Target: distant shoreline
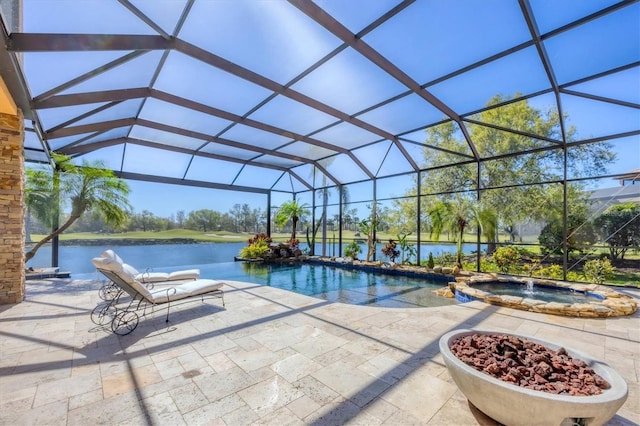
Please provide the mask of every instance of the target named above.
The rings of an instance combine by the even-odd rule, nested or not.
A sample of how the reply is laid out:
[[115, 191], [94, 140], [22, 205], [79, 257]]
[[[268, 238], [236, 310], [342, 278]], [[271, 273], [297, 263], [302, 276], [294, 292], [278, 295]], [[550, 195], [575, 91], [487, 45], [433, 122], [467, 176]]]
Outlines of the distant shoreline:
[[[60, 240], [58, 245], [65, 246], [93, 246], [116, 245], [120, 246], [149, 245], [176, 244], [190, 244], [211, 243], [206, 241], [199, 241], [195, 239], [187, 238], [150, 239], [144, 238], [104, 238], [100, 239], [78, 239]], [[32, 246], [35, 242], [25, 243]]]

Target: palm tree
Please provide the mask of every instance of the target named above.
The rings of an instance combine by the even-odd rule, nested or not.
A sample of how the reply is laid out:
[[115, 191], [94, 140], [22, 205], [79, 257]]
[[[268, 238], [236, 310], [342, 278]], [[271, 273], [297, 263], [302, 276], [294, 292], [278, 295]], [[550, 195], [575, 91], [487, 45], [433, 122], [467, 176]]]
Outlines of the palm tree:
[[[34, 257], [39, 248], [61, 234], [67, 229], [89, 209], [95, 209], [103, 215], [106, 222], [118, 226], [126, 220], [130, 207], [127, 197], [130, 191], [128, 185], [122, 180], [118, 178], [99, 161], [90, 163], [84, 160], [81, 167], [74, 164], [70, 156], [52, 153], [52, 158], [56, 167], [55, 171], [36, 169], [30, 169], [26, 172], [25, 195], [25, 203], [36, 218], [53, 229], [52, 233], [41, 240], [25, 255], [25, 263]], [[70, 215], [63, 225], [54, 230], [60, 213], [60, 206], [66, 202], [70, 203], [71, 209]]]
[[456, 259], [456, 265], [461, 268], [462, 266], [462, 247], [464, 232], [467, 225], [472, 222], [480, 223], [478, 216], [477, 210], [471, 200], [459, 197], [454, 200], [438, 201], [431, 206], [426, 213], [430, 216], [431, 226], [431, 237], [434, 241], [438, 241], [441, 233], [445, 231], [453, 232], [456, 237], [457, 248]]
[[481, 230], [481, 235], [487, 240], [487, 255], [491, 255], [495, 250], [497, 245], [498, 231], [498, 214], [496, 210], [490, 206], [484, 205], [481, 203], [476, 211], [478, 223]]
[[291, 239], [294, 240], [296, 233], [296, 229], [298, 221], [302, 216], [309, 214], [308, 205], [305, 203], [300, 205], [296, 200], [292, 200], [283, 203], [277, 211], [275, 219], [276, 225], [281, 228], [285, 226], [290, 219], [292, 222], [292, 234]]
[[380, 223], [380, 218], [378, 214], [377, 204], [375, 200], [374, 200], [372, 205], [367, 207], [371, 209], [369, 217], [359, 222], [359, 229], [363, 234], [367, 236], [367, 255], [366, 259], [368, 263], [372, 260], [376, 250], [376, 237], [375, 239], [376, 232]]

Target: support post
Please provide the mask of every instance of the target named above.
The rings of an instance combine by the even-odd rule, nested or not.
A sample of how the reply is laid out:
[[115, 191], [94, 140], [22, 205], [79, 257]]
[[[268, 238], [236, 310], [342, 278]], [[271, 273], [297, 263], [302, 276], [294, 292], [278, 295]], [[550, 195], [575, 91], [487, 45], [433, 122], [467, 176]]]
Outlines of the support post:
[[339, 249], [338, 252], [338, 257], [342, 257], [342, 245], [343, 225], [344, 193], [344, 187], [341, 183], [338, 188], [339, 188], [339, 222], [338, 245]]
[[417, 249], [416, 253], [417, 259], [416, 258], [417, 265], [421, 265], [421, 173], [419, 170], [417, 173], [417, 186], [416, 188], [417, 192], [416, 203], [417, 201], [416, 212], [416, 239]]
[[[482, 237], [481, 229], [481, 225], [478, 221], [477, 230], [477, 237], [476, 272], [480, 272], [481, 268], [481, 235]], [[481, 164], [478, 160], [477, 166], [476, 187], [476, 193], [477, 207], [480, 208], [481, 194], [480, 186], [481, 178]]]
[[266, 221], [266, 232], [268, 236], [271, 236], [271, 192], [270, 190], [267, 194], [267, 200]]
[[[25, 297], [25, 229], [24, 222], [25, 212], [24, 203], [25, 177], [23, 148], [24, 134], [24, 122], [21, 111], [14, 107], [8, 112], [4, 101], [0, 98], [0, 153], [0, 221], [2, 225], [2, 232], [0, 236], [0, 304], [12, 304], [22, 302]], [[0, 88], [5, 87], [0, 78]]]
[[[372, 218], [371, 225], [373, 228], [373, 244], [376, 248], [377, 234], [377, 224], [376, 226], [377, 218], [377, 181], [375, 178], [373, 181], [373, 203]], [[376, 253], [378, 251], [374, 249], [372, 259], [372, 261], [376, 261]]]
[[567, 179], [567, 147], [564, 143], [563, 150], [563, 156], [564, 154], [563, 163], [563, 208], [563, 280], [567, 280], [568, 256], [568, 231], [567, 227], [568, 223], [568, 205], [567, 200], [568, 196]]
[[315, 255], [315, 247], [316, 243], [315, 241], [315, 237], [316, 213], [316, 191], [315, 187], [312, 191], [312, 208], [311, 231], [311, 245], [310, 249], [311, 255]]
[[[50, 230], [53, 232], [57, 231], [59, 227], [60, 211], [60, 171], [56, 163], [53, 173], [53, 188], [55, 195], [55, 211], [53, 215], [52, 229]], [[52, 242], [51, 259], [51, 267], [59, 267], [59, 236], [56, 235], [51, 241]]]

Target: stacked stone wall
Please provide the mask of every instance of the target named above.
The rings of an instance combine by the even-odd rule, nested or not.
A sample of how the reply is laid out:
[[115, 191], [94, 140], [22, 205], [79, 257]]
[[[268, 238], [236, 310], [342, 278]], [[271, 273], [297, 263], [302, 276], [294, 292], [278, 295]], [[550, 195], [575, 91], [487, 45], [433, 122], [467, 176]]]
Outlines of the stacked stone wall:
[[24, 156], [23, 151], [24, 129], [22, 116], [0, 113], [0, 304], [9, 304], [21, 302], [25, 296], [25, 266], [24, 262], [25, 242], [24, 213]]

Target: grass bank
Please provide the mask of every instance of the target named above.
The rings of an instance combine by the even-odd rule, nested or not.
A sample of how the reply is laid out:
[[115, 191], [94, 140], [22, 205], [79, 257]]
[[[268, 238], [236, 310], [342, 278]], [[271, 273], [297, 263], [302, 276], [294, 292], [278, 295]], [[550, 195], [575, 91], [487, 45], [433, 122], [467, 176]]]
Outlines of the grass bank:
[[[121, 240], [126, 239], [137, 240], [139, 239], [150, 240], [185, 240], [189, 239], [198, 242], [213, 242], [217, 243], [232, 242], [246, 242], [253, 234], [236, 233], [226, 232], [202, 232], [184, 229], [174, 229], [172, 230], [153, 232], [130, 232], [107, 234], [109, 233], [92, 233], [88, 232], [78, 233], [65, 233], [60, 236], [61, 241], [105, 240]], [[45, 235], [32, 234], [31, 238], [33, 242], [39, 242]]]

